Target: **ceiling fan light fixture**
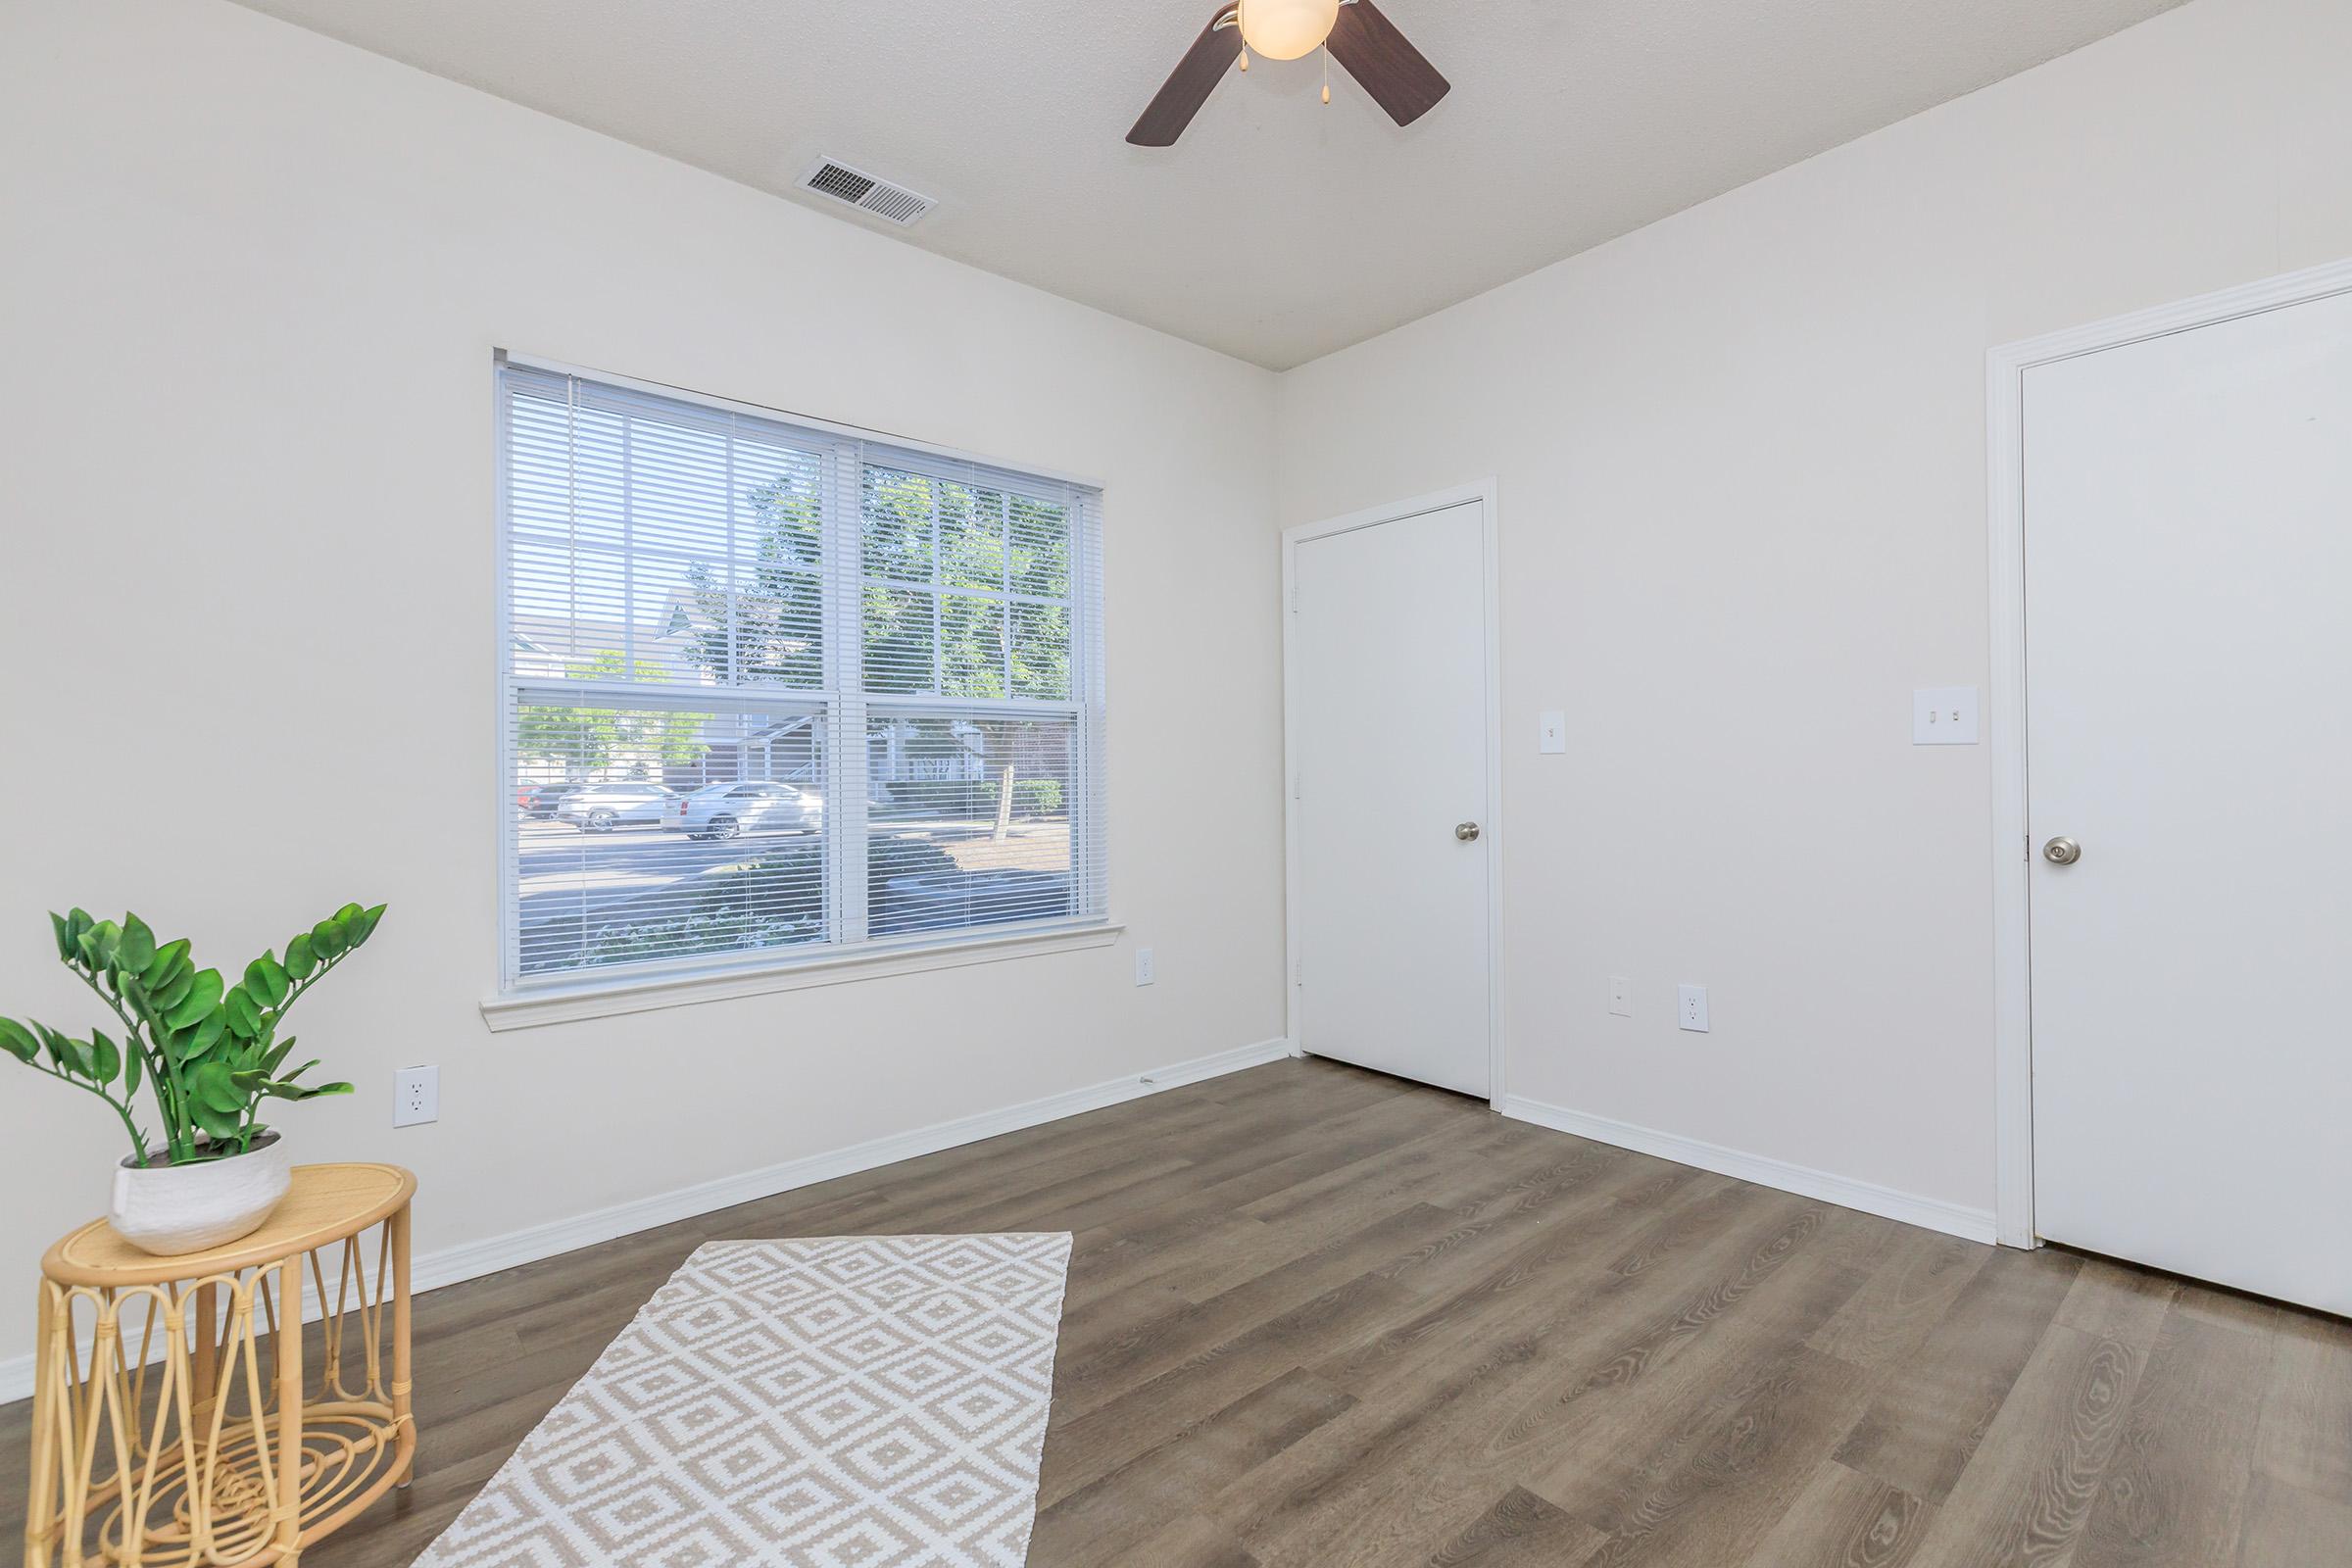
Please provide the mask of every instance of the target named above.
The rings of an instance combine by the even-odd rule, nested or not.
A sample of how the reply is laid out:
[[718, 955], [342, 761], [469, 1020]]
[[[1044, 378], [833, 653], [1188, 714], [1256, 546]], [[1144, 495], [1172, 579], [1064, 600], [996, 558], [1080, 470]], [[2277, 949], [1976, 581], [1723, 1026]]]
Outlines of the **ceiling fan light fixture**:
[[1215, 0], [1215, 10], [1125, 138], [1132, 146], [1163, 148], [1174, 145], [1228, 73], [1248, 69], [1251, 52], [1277, 60], [1302, 58], [1320, 46], [1326, 50], [1324, 100], [1329, 103], [1329, 64], [1334, 60], [1363, 87], [1368, 97], [1399, 126], [1412, 124], [1447, 95], [1449, 83], [1380, 10], [1376, 0]]
[[1336, 24], [1342, 0], [1237, 0], [1237, 25], [1249, 47], [1267, 59], [1286, 60], [1301, 58], [1323, 44]]

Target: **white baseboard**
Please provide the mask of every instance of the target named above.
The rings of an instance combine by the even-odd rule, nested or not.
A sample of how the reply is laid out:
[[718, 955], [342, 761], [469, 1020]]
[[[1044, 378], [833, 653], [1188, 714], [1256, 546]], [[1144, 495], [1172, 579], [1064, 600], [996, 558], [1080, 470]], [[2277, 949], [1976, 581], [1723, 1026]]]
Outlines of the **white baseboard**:
[[[413, 1289], [419, 1294], [727, 1207], [1082, 1113], [1292, 1056], [1290, 1041], [1279, 1038], [1067, 1092], [667, 1192], [494, 1237], [419, 1254], [412, 1264]], [[34, 1358], [30, 1353], [0, 1359], [0, 1403], [28, 1397], [33, 1388]]]
[[1901, 1222], [1987, 1244], [1996, 1242], [1995, 1218], [1992, 1210], [1973, 1208], [1691, 1139], [1511, 1095], [1497, 1106], [1502, 1115]]

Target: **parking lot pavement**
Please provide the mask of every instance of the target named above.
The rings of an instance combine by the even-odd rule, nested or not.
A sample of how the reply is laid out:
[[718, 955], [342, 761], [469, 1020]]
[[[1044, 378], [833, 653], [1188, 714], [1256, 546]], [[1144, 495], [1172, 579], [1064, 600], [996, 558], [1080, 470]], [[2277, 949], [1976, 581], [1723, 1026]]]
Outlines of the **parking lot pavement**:
[[[589, 832], [558, 819], [526, 819], [518, 824], [518, 901], [525, 949], [534, 931], [563, 921], [590, 929], [667, 890], [681, 890], [708, 873], [748, 864], [786, 847], [811, 842], [811, 835], [796, 832], [751, 832], [730, 840], [697, 840], [674, 828], [627, 824], [606, 832]], [[1001, 869], [1065, 871], [1069, 864], [1069, 824], [1058, 820], [1016, 822], [1004, 842], [994, 839], [994, 818], [875, 818], [874, 834], [927, 839], [967, 872]]]
[[[808, 836], [795, 833], [750, 833], [731, 840], [696, 840], [679, 831], [650, 826], [627, 826], [593, 834], [560, 822], [523, 822], [518, 839], [518, 891], [525, 929], [544, 912], [594, 919], [618, 905], [681, 883], [714, 869], [746, 863]], [[561, 903], [561, 910], [535, 908]]]

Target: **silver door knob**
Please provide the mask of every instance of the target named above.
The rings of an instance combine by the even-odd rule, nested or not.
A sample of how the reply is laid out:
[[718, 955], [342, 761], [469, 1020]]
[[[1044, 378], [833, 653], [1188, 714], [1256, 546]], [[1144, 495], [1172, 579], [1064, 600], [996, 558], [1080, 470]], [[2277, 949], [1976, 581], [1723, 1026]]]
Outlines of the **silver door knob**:
[[2042, 848], [2043, 857], [2050, 862], [2057, 865], [2068, 865], [2078, 862], [2082, 857], [2082, 847], [2070, 837], [2052, 837]]
[[1466, 821], [1457, 824], [1454, 830], [1454, 835], [1458, 841], [1469, 842], [1478, 839], [1481, 832], [1479, 824], [1473, 821]]

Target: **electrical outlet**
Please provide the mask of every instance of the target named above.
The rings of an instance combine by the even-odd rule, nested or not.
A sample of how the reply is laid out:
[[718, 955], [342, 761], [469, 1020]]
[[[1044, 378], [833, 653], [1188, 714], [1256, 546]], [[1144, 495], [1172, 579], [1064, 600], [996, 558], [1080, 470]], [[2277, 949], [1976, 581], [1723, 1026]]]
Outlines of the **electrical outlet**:
[[1135, 984], [1139, 987], [1152, 985], [1155, 981], [1155, 966], [1153, 950], [1148, 946], [1135, 950]]
[[426, 1065], [396, 1069], [393, 1125], [399, 1127], [437, 1121], [438, 1112], [438, 1066]]
[[1634, 983], [1630, 977], [1621, 975], [1611, 975], [1609, 981], [1609, 1012], [1614, 1015], [1629, 1017], [1634, 1016]]
[[1709, 1019], [1707, 990], [1704, 985], [1685, 983], [1678, 986], [1678, 1025], [1682, 1030], [1693, 1032], [1709, 1032]]

